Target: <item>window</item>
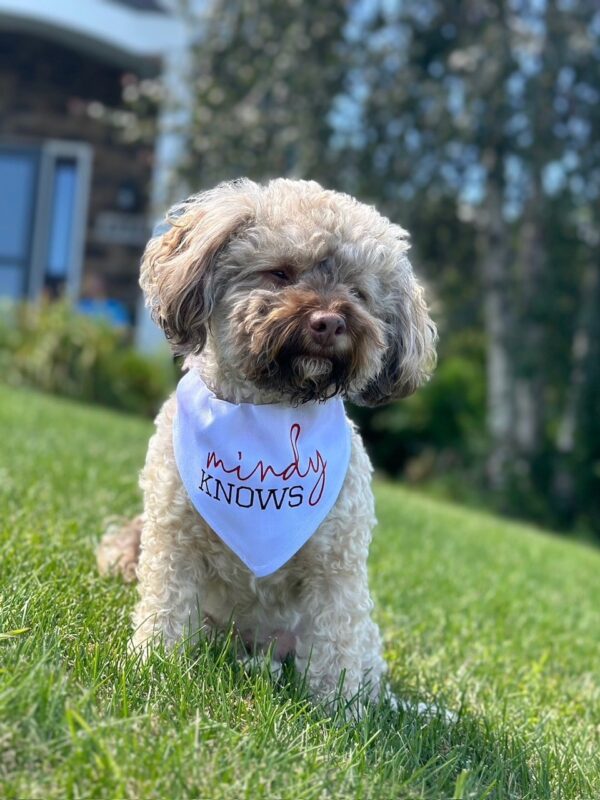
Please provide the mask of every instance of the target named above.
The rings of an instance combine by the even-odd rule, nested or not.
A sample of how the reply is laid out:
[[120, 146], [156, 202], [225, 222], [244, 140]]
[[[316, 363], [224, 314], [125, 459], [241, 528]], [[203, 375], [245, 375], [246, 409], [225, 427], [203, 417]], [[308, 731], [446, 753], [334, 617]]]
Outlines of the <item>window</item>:
[[36, 152], [4, 149], [0, 151], [0, 295], [15, 298], [23, 296], [28, 289], [28, 270], [31, 254], [32, 234], [38, 166], [38, 157]]
[[66, 279], [72, 258], [72, 246], [77, 174], [77, 160], [61, 158], [56, 160], [51, 198], [51, 215], [49, 235], [48, 256], [46, 271], [46, 276], [54, 279]]
[[91, 161], [91, 148], [84, 143], [49, 141], [37, 149], [0, 146], [0, 295], [15, 299], [38, 296], [43, 290], [54, 297], [66, 292], [74, 297], [78, 294], [84, 243]]

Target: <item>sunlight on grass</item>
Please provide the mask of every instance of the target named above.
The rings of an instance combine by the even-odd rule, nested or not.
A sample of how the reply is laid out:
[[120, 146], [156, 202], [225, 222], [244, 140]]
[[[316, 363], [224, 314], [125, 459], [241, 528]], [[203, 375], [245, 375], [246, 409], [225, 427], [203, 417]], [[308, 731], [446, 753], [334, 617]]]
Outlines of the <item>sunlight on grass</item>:
[[[385, 705], [370, 711], [358, 725], [310, 705], [289, 669], [278, 684], [263, 669], [246, 675], [224, 638], [167, 654], [157, 650], [143, 666], [127, 654], [130, 612], [136, 589], [95, 575], [94, 548], [106, 516], [135, 513], [139, 506], [137, 479], [151, 426], [140, 420], [0, 387], [0, 559], [0, 793], [4, 798], [116, 797], [313, 798], [592, 798], [600, 796], [598, 734], [600, 723], [600, 553], [590, 548], [421, 496], [389, 484], [377, 484], [379, 525], [369, 562], [393, 689], [406, 703], [397, 713]], [[429, 717], [416, 713], [416, 702], [436, 703], [440, 710]], [[457, 713], [454, 723], [446, 719], [445, 708]]]

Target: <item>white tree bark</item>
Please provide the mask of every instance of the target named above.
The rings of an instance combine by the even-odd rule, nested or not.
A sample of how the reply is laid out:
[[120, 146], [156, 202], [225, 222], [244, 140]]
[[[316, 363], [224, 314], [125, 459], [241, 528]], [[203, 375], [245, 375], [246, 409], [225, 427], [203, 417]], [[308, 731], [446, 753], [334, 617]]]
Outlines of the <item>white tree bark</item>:
[[514, 413], [513, 390], [513, 374], [509, 342], [511, 331], [511, 316], [508, 298], [509, 274], [509, 243], [502, 208], [503, 194], [501, 185], [491, 177], [486, 196], [483, 226], [481, 233], [483, 274], [484, 280], [484, 319], [487, 338], [487, 423], [490, 440], [490, 454], [487, 467], [490, 484], [495, 489], [500, 490], [505, 486], [508, 466], [512, 458]]
[[519, 323], [519, 345], [516, 353], [517, 365], [515, 384], [515, 425], [514, 429], [516, 448], [520, 456], [520, 465], [524, 472], [529, 472], [531, 459], [540, 449], [544, 423], [544, 382], [540, 370], [540, 354], [543, 343], [543, 330], [539, 315], [539, 297], [545, 261], [545, 252], [543, 236], [540, 226], [539, 209], [542, 198], [538, 178], [534, 176], [531, 196], [527, 205], [520, 238], [519, 266], [521, 287], [521, 311]]

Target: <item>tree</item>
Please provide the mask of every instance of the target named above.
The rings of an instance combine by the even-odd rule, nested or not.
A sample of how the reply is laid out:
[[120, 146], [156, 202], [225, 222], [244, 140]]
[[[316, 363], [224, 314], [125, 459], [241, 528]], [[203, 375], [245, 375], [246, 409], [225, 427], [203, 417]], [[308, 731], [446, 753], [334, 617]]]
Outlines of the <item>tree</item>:
[[210, 5], [208, 15], [197, 22], [200, 35], [193, 50], [192, 69], [194, 107], [189, 136], [188, 157], [182, 168], [190, 182], [199, 187], [211, 186], [221, 180], [244, 175], [258, 180], [277, 175], [318, 178], [326, 182], [335, 182], [336, 164], [329, 144], [333, 132], [331, 115], [334, 97], [341, 91], [345, 75], [344, 50], [344, 28], [347, 17], [347, 3], [310, 2], [303, 3], [298, 0], [216, 0]]
[[[423, 432], [426, 414], [451, 414], [435, 385], [418, 403], [403, 405], [403, 412], [377, 412], [366, 421], [383, 464], [394, 472], [403, 467], [425, 441], [438, 448], [463, 436], [464, 463], [476, 464], [503, 508], [550, 523], [600, 522], [599, 414], [600, 390], [597, 305], [600, 292], [597, 237], [600, 187], [600, 15], [594, 0], [385, 0], [333, 3], [272, 0], [214, 0], [204, 18], [195, 20], [199, 34], [191, 59], [191, 111], [186, 160], [181, 171], [195, 190], [243, 174], [259, 180], [276, 174], [313, 178], [373, 202], [412, 231], [416, 259], [430, 279], [442, 329], [441, 347], [457, 362], [448, 365], [441, 382], [458, 399], [467, 375], [479, 387], [481, 340], [485, 341], [487, 447], [482, 457], [480, 436], [466, 437], [464, 423], [432, 424]], [[477, 426], [481, 418], [473, 407], [467, 417]], [[402, 435], [392, 429], [402, 416]], [[411, 412], [421, 420], [411, 428]]]
[[[539, 510], [542, 503], [552, 506], [551, 463], [558, 451], [576, 452], [575, 437], [564, 432], [582, 427], [585, 398], [595, 394], [591, 352], [597, 249], [576, 220], [598, 220], [598, 80], [600, 19], [594, 3], [544, 2], [425, 2], [405, 1], [376, 5], [357, 38], [368, 44], [355, 58], [356, 84], [361, 87], [359, 136], [354, 130], [346, 140], [348, 174], [359, 176], [355, 184], [363, 194], [381, 195], [392, 215], [405, 208], [409, 218], [432, 206], [422, 203], [422, 197], [446, 196], [454, 200], [458, 220], [470, 221], [478, 242], [477, 273], [487, 347], [487, 423], [489, 442], [487, 473], [490, 485], [511, 505]], [[569, 186], [562, 194], [560, 228], [571, 241], [572, 274], [557, 281], [554, 273], [565, 266], [556, 262], [563, 245], [549, 253], [550, 221], [558, 203], [551, 186], [553, 176]], [[578, 309], [560, 332], [552, 329], [562, 306], [579, 291]], [[558, 372], [549, 362], [547, 343], [560, 339]], [[561, 480], [564, 494], [581, 497]], [[558, 420], [563, 443], [557, 448], [556, 433]], [[581, 356], [581, 340], [591, 343]], [[429, 218], [430, 230], [435, 231], [436, 218]]]

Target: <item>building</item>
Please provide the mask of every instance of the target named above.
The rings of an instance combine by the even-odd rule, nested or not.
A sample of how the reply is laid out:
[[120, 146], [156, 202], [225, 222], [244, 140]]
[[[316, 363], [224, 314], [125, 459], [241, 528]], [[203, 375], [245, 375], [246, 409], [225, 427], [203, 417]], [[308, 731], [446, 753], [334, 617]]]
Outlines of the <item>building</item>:
[[122, 305], [132, 323], [139, 317], [141, 343], [152, 334], [139, 314], [137, 281], [140, 255], [155, 217], [164, 211], [181, 143], [181, 134], [177, 129], [177, 104], [168, 102], [157, 120], [157, 133], [150, 139], [129, 141], [123, 89], [160, 76], [168, 92], [176, 93], [181, 85], [182, 60], [186, 51], [184, 25], [161, 0], [0, 0], [0, 295], [17, 300], [66, 294], [76, 301], [87, 293], [102, 292]]

